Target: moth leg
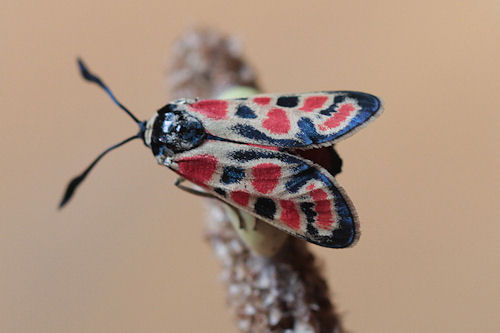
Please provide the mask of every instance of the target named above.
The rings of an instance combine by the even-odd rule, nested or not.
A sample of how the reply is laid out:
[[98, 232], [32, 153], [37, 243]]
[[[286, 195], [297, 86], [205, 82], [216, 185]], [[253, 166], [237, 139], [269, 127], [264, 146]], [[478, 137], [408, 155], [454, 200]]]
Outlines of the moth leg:
[[192, 194], [203, 197], [210, 198], [218, 198], [209, 193], [199, 190], [197, 190], [188, 186], [182, 185], [182, 183], [187, 179], [180, 177], [175, 181], [174, 185], [180, 189], [191, 194]]
[[227, 206], [234, 212], [238, 219], [238, 225], [240, 229], [246, 230], [246, 224], [241, 214], [240, 210], [228, 204], [221, 200], [226, 206]]
[[237, 216], [239, 221], [239, 228], [242, 229], [246, 229], [246, 226], [239, 210], [239, 209], [236, 208], [230, 205], [228, 206], [231, 207]]
[[[189, 193], [192, 194], [203, 197], [208, 198], [212, 198], [220, 200], [222, 203], [226, 204], [223, 200], [209, 193], [199, 190], [197, 190], [188, 186], [182, 185], [182, 183], [187, 179], [180, 177], [175, 181], [174, 185], [180, 189]], [[230, 205], [226, 205], [228, 206], [232, 209], [237, 216], [239, 221], [239, 225], [240, 229], [245, 229], [245, 224], [240, 212], [239, 209], [236, 208]]]

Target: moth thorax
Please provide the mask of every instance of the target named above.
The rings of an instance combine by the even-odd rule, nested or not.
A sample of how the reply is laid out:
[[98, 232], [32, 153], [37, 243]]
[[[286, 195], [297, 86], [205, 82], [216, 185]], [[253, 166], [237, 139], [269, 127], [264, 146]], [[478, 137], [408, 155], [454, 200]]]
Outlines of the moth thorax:
[[192, 149], [200, 145], [205, 138], [206, 134], [203, 125], [197, 118], [182, 110], [175, 110], [177, 105], [173, 104], [169, 104], [158, 111], [157, 118], [153, 120], [152, 131], [150, 137], [150, 143], [153, 154], [157, 157], [169, 157], [175, 154]]
[[152, 134], [153, 130], [153, 126], [158, 115], [156, 113], [151, 119], [147, 121], [146, 126], [146, 128], [144, 132], [144, 141], [147, 146], [147, 147], [151, 147]]

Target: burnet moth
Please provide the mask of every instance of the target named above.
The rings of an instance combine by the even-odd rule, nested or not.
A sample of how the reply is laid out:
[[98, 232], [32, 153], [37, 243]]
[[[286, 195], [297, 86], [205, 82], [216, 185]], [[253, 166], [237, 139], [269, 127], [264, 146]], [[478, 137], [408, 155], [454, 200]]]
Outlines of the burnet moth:
[[353, 134], [382, 112], [381, 103], [377, 97], [366, 93], [350, 91], [328, 91], [287, 94], [262, 94], [246, 98], [203, 100], [180, 99], [163, 106], [149, 121], [140, 121], [124, 106], [115, 97], [108, 87], [95, 75], [90, 72], [82, 61], [78, 60], [79, 69], [85, 79], [102, 87], [113, 101], [139, 125], [139, 133], [107, 149], [97, 157], [83, 173], [71, 180], [60, 204], [62, 208], [71, 198], [75, 190], [101, 158], [110, 151], [134, 139], [141, 139], [147, 147], [151, 149], [158, 163], [171, 169], [181, 177], [201, 187], [206, 194], [219, 199], [268, 223], [273, 226], [312, 243], [331, 248], [343, 248], [351, 245], [357, 238], [357, 217], [352, 203], [334, 178], [333, 164], [341, 162], [331, 146], [335, 143]]

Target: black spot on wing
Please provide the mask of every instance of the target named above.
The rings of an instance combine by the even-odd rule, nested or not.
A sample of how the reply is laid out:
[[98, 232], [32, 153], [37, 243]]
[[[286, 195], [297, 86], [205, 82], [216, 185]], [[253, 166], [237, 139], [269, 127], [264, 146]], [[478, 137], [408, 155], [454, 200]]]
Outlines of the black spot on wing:
[[307, 223], [308, 221], [308, 226], [313, 223], [315, 222], [315, 218], [317, 214], [314, 210], [314, 203], [308, 202], [302, 202], [300, 205], [302, 212], [306, 215]]
[[256, 201], [254, 207], [257, 214], [267, 218], [273, 220], [276, 212], [276, 206], [273, 200], [268, 198], [259, 197]]
[[242, 123], [238, 123], [230, 129], [237, 134], [249, 139], [250, 141], [258, 144], [274, 146], [279, 147], [297, 147], [304, 146], [303, 142], [293, 139], [276, 139], [268, 136], [262, 132], [252, 126]]
[[245, 176], [245, 172], [242, 168], [234, 166], [228, 166], [224, 168], [223, 173], [221, 178], [221, 182], [225, 184], [231, 184], [240, 182]]
[[220, 195], [224, 197], [226, 197], [226, 191], [220, 188], [214, 188], [214, 191]]
[[253, 110], [249, 107], [245, 105], [239, 105], [236, 113], [234, 114], [237, 116], [241, 118], [248, 119], [253, 119], [257, 118], [257, 116]]
[[299, 100], [297, 96], [282, 96], [278, 98], [276, 103], [278, 106], [291, 108], [297, 106]]
[[339, 103], [340, 103], [344, 102], [347, 96], [345, 95], [347, 94], [342, 94], [334, 97], [333, 103], [328, 106], [327, 108], [320, 111], [320, 114], [328, 116], [331, 116], [333, 113], [338, 112], [335, 109]]
[[270, 158], [270, 159], [274, 158], [288, 164], [297, 164], [301, 165], [304, 164], [302, 160], [294, 156], [277, 152], [272, 151], [254, 150], [236, 150], [229, 153], [228, 157], [238, 162], [243, 163], [255, 160]]

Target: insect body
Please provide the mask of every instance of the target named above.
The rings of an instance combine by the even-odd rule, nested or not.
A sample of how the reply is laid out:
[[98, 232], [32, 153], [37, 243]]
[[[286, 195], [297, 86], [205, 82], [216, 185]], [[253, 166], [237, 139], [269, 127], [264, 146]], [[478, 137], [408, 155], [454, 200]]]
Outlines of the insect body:
[[151, 150], [159, 163], [173, 170], [182, 177], [203, 188], [206, 192], [291, 234], [322, 246], [339, 248], [351, 245], [356, 238], [357, 228], [357, 217], [350, 201], [327, 169], [302, 156], [302, 151], [328, 146], [350, 135], [363, 126], [381, 112], [380, 101], [374, 96], [360, 92], [344, 91], [333, 91], [280, 95], [269, 94], [229, 100], [181, 100], [167, 104], [162, 108], [147, 122], [141, 122], [116, 100], [109, 90], [97, 77], [90, 73], [80, 60], [80, 68], [85, 78], [102, 86], [112, 97], [139, 125], [140, 129], [138, 134], [109, 149], [99, 156], [84, 173], [71, 182], [61, 205], [68, 201], [76, 187], [105, 153], [135, 138], [141, 138]]

